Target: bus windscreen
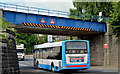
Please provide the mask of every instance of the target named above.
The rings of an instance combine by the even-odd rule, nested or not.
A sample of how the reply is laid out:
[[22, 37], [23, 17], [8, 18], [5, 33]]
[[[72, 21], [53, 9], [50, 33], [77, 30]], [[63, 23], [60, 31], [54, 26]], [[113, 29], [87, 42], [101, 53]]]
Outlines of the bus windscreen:
[[75, 42], [71, 41], [73, 42], [67, 42], [66, 45], [66, 49], [87, 49], [87, 45], [86, 42]]

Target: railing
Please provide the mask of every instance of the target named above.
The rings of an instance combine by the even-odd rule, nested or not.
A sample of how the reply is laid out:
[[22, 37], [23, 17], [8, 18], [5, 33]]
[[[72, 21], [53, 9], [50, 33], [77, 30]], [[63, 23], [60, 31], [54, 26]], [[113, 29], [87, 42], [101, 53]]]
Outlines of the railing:
[[77, 13], [72, 14], [72, 15], [68, 12], [62, 11], [52, 10], [40, 8], [32, 7], [17, 5], [13, 4], [1, 3], [0, 1], [0, 8], [4, 8], [2, 9], [7, 10], [19, 12], [31, 13], [41, 15], [39, 14], [43, 15], [54, 16], [61, 17], [72, 18], [76, 19], [80, 19], [84, 21], [85, 20], [91, 20], [92, 23], [92, 21], [103, 22], [101, 21], [106, 22], [108, 21], [108, 18], [104, 17], [96, 16], [88, 15]]

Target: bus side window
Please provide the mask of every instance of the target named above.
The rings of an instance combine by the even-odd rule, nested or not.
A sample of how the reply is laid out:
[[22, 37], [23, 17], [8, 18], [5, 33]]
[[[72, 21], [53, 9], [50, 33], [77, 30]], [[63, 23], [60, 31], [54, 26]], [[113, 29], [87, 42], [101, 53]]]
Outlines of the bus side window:
[[37, 58], [37, 49], [36, 51], [36, 60]]
[[46, 49], [45, 47], [42, 53], [43, 53], [43, 59], [46, 59], [47, 54]]
[[37, 60], [37, 52], [35, 50], [35, 57]]
[[34, 51], [34, 58], [36, 58], [36, 53], [35, 52], [37, 51]]
[[39, 50], [39, 60], [40, 58], [40, 48]]
[[42, 49], [40, 49], [40, 59], [42, 59]]
[[39, 59], [39, 50], [37, 50], [37, 59]]
[[60, 58], [62, 61], [62, 46], [60, 46]]

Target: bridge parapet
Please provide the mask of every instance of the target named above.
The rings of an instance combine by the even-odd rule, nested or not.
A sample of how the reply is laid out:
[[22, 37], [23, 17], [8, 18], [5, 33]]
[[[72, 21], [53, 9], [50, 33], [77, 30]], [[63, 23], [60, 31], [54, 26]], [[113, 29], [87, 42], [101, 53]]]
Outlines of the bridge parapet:
[[[98, 22], [99, 18], [100, 17], [98, 16], [96, 16], [97, 17], [99, 17], [97, 18], [94, 18], [95, 16], [87, 15], [80, 14], [78, 14], [82, 16], [77, 16], [76, 14], [76, 17], [73, 13], [74, 17], [68, 12], [59, 11], [53, 10], [44, 9], [32, 7], [23, 6], [10, 4], [2, 3], [0, 3], [0, 7], [4, 8], [3, 9], [3, 18], [5, 18], [7, 22], [9, 22], [15, 25], [30, 27], [39, 27], [39, 30], [41, 26], [42, 27], [47, 29], [51, 28], [53, 29], [55, 28], [59, 30], [61, 29], [66, 30], [78, 31], [78, 32], [82, 31], [83, 33], [83, 31], [87, 32], [85, 31], [94, 32], [106, 32], [106, 23], [104, 22]], [[41, 13], [44, 12], [44, 14]], [[65, 14], [62, 13], [67, 13]], [[59, 15], [64, 15], [62, 16]], [[95, 19], [96, 21], [93, 20]], [[15, 10], [12, 10], [13, 9]], [[54, 15], [51, 15], [52, 14]], [[88, 16], [90, 17], [87, 17]]]
[[30, 7], [26, 6], [12, 4], [2, 3], [0, 1], [0, 7], [4, 9], [4, 10], [8, 10], [18, 12], [30, 13], [40, 15], [54, 16], [59, 17], [71, 18], [76, 19], [80, 19], [84, 21], [86, 20], [90, 20], [92, 23], [92, 21], [103, 22], [107, 22], [108, 20], [108, 18], [106, 17], [101, 17], [100, 19], [100, 16], [89, 15], [77, 13], [72, 14], [69, 12], [55, 10], [51, 10], [43, 8]]

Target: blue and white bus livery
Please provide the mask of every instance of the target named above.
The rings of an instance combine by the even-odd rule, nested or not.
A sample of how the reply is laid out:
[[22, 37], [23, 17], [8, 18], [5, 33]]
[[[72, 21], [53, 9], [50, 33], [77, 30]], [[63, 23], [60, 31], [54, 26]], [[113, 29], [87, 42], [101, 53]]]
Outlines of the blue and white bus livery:
[[46, 43], [39, 45], [35, 45], [34, 48], [34, 67], [46, 69], [54, 71], [59, 71], [65, 69], [75, 69], [79, 70], [88, 69], [90, 68], [90, 54], [89, 41], [85, 40], [68, 40], [66, 41], [56, 42], [50, 43]]

